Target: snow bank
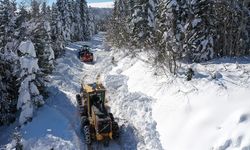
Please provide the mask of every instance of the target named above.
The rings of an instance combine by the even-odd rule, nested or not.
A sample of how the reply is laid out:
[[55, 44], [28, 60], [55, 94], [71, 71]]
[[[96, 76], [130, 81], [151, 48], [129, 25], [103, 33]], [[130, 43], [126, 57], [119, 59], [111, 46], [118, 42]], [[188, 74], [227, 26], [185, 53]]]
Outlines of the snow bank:
[[[105, 79], [105, 85], [109, 92], [111, 99], [110, 106], [111, 104], [111, 110], [114, 114], [114, 116], [119, 116], [122, 120], [126, 120], [130, 124], [131, 124], [136, 132], [135, 137], [136, 141], [132, 141], [138, 145], [135, 147], [128, 147], [132, 143], [127, 143], [125, 147], [128, 149], [143, 149], [158, 150], [162, 149], [161, 144], [159, 140], [159, 135], [156, 131], [156, 123], [152, 117], [152, 110], [151, 106], [152, 102], [152, 99], [143, 94], [135, 92], [131, 93], [128, 90], [126, 84], [128, 79], [126, 76], [118, 75], [107, 75]], [[130, 135], [131, 137], [134, 135]]]
[[[249, 113], [250, 103], [249, 99], [250, 95], [249, 89], [250, 83], [250, 69], [249, 58], [233, 60], [229, 59], [222, 59], [202, 64], [198, 64], [184, 65], [183, 68], [192, 67], [195, 71], [195, 75], [192, 81], [188, 82], [185, 80], [184, 69], [179, 73], [183, 74], [176, 78], [170, 75], [168, 77], [162, 76], [154, 76], [155, 72], [145, 63], [135, 58], [133, 59], [127, 57], [123, 58], [116, 55], [115, 59], [120, 60], [115, 68], [110, 73], [114, 75], [119, 74], [127, 80], [128, 91], [123, 91], [126, 93], [142, 93], [147, 97], [151, 97], [156, 100], [152, 102], [147, 101], [142, 105], [138, 105], [138, 100], [131, 101], [130, 105], [126, 104], [129, 98], [129, 94], [124, 98], [120, 96], [123, 101], [119, 103], [117, 101], [115, 105], [121, 105], [120, 109], [117, 113], [121, 113], [125, 111], [131, 112], [130, 117], [140, 113], [143, 119], [148, 120], [141, 111], [145, 110], [145, 105], [149, 104], [149, 109], [152, 104], [152, 116], [151, 120], [156, 120], [156, 128], [160, 136], [161, 143], [164, 149], [177, 150], [239, 150], [245, 150], [250, 148], [249, 135], [250, 137], [250, 124]], [[150, 128], [144, 130], [154, 130], [154, 125]]]

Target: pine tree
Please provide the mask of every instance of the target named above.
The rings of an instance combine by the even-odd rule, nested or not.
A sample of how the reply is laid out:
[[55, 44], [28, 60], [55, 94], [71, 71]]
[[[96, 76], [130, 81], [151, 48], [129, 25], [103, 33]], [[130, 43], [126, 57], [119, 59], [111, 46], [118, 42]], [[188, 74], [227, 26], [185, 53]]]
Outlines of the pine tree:
[[38, 60], [36, 56], [35, 48], [33, 44], [30, 40], [29, 40], [21, 42], [18, 48], [21, 56], [20, 59], [20, 66], [21, 72], [19, 76], [19, 81], [20, 79], [21, 83], [19, 90], [19, 94], [17, 106], [18, 109], [21, 109], [21, 113], [19, 119], [19, 123], [22, 124], [32, 120], [35, 109], [44, 103], [43, 98], [38, 89], [37, 75], [39, 71]]
[[[128, 29], [127, 20], [128, 19], [127, 16], [126, 12], [128, 12], [127, 7], [126, 1], [124, 0], [116, 0], [114, 6], [113, 18], [111, 20], [109, 28], [110, 28], [109, 31], [108, 39], [116, 46], [118, 47], [122, 47], [127, 46], [130, 41], [129, 37], [129, 33]], [[120, 34], [117, 34], [118, 33]]]
[[14, 34], [16, 25], [15, 22], [16, 19], [15, 14], [16, 7], [15, 6], [15, 1], [9, 2], [11, 1], [5, 0], [4, 1], [0, 1], [0, 16], [2, 17], [0, 21], [0, 36], [1, 42], [0, 40], [0, 45], [2, 49], [0, 53], [0, 65], [1, 69], [0, 76], [1, 80], [0, 87], [1, 92], [0, 105], [1, 109], [0, 114], [0, 124], [7, 124], [12, 123], [15, 119], [15, 115], [14, 115], [16, 108], [15, 110], [16, 103], [15, 99], [17, 98], [16, 89], [17, 84], [16, 83], [16, 70], [15, 65], [17, 61], [16, 58], [16, 42]]
[[130, 32], [130, 36], [132, 36], [133, 45], [140, 48], [147, 47], [148, 47], [153, 43], [152, 40], [153, 35], [155, 26], [155, 8], [157, 4], [157, 1], [155, 0], [136, 0], [132, 3], [134, 4], [132, 11], [132, 17], [130, 21], [129, 20], [130, 26], [130, 30], [131, 28], [132, 32]]
[[23, 150], [22, 137], [22, 136], [20, 132], [17, 127], [15, 130], [15, 131], [12, 136], [13, 136], [13, 138], [15, 145], [15, 150]]
[[41, 3], [37, 0], [31, 0], [31, 17], [34, 18], [39, 18], [40, 16], [40, 7]]
[[25, 40], [25, 36], [26, 38], [27, 36], [28, 20], [30, 17], [28, 12], [24, 3], [21, 2], [19, 9], [20, 10], [17, 14], [16, 25], [16, 31], [18, 32], [18, 36], [17, 39], [21, 41]]
[[5, 48], [5, 53], [1, 54], [0, 65], [1, 69], [0, 76], [1, 80], [0, 87], [1, 92], [0, 105], [1, 109], [0, 114], [0, 124], [9, 124], [16, 120], [15, 119], [16, 106], [17, 102], [16, 100], [17, 98], [17, 94], [16, 90], [18, 85], [16, 81], [17, 73], [16, 75], [17, 67], [15, 66], [17, 63], [17, 58], [16, 54], [13, 53], [13, 50], [14, 46], [12, 42], [8, 42]]
[[[92, 34], [92, 30], [94, 27], [92, 20], [88, 13], [88, 8], [85, 0], [78, 3], [73, 0], [58, 0], [56, 4], [53, 4], [51, 8], [45, 4], [37, 0], [32, 0], [30, 8], [28, 12], [25, 5], [22, 2], [17, 12], [15, 1], [9, 0], [0, 0], [0, 70], [0, 120], [0, 124], [8, 124], [14, 121], [16, 108], [21, 109], [21, 111], [19, 122], [22, 124], [32, 119], [34, 110], [44, 103], [43, 98], [45, 95], [46, 75], [52, 72], [54, 59], [54, 54], [57, 57], [61, 56], [64, 52], [64, 45], [69, 42], [89, 39]], [[27, 49], [27, 47], [31, 47], [31, 49]]]
[[249, 53], [249, 49], [248, 45], [249, 41], [249, 32], [248, 27], [249, 21], [249, 10], [243, 1], [237, 0], [235, 1], [231, 0], [225, 1], [227, 0], [220, 0], [215, 2], [214, 7], [216, 23], [215, 26], [217, 27], [216, 30], [216, 34], [217, 36], [215, 42], [216, 47], [215, 48], [215, 52], [219, 57], [226, 56], [235, 56], [247, 54]]
[[177, 3], [173, 3], [173, 1], [171, 0], [167, 0], [169, 1], [162, 1], [158, 4], [157, 9], [158, 7], [156, 27], [157, 28], [156, 39], [155, 50], [152, 55], [154, 59], [154, 64], [156, 68], [162, 70], [160, 71], [165, 71], [169, 70], [170, 72], [175, 73], [176, 71], [176, 66], [177, 68], [176, 62], [181, 52], [180, 45], [181, 45], [180, 40], [178, 34], [180, 34], [179, 30], [178, 32], [177, 24], [181, 22], [182, 21], [179, 21], [177, 10], [179, 9]]
[[90, 18], [87, 4], [85, 0], [81, 0], [79, 3], [80, 11], [81, 19], [80, 26], [83, 26], [83, 35], [84, 35], [83, 39], [85, 40], [89, 40], [91, 36], [90, 27], [91, 29], [91, 22]]
[[215, 27], [214, 22], [215, 22], [214, 18], [213, 3], [211, 0], [200, 0], [198, 1], [191, 1], [193, 2], [188, 4], [188, 8], [189, 14], [187, 23], [185, 27], [185, 43], [186, 47], [184, 47], [185, 51], [185, 55], [191, 60], [197, 62], [209, 60], [213, 58], [214, 58], [214, 47]]
[[62, 33], [63, 39], [64, 39], [66, 43], [67, 42], [71, 41], [71, 23], [69, 9], [69, 0], [58, 0], [56, 4], [57, 4], [57, 9], [59, 13], [59, 18], [61, 23], [59, 27], [60, 28], [62, 29]]
[[59, 14], [57, 7], [58, 6], [54, 3], [52, 4], [51, 17], [51, 39], [52, 43], [55, 43], [52, 45], [52, 49], [53, 49], [55, 53], [55, 57], [57, 58], [58, 57], [64, 53], [64, 48], [65, 42], [63, 38], [63, 32], [61, 27], [62, 25], [62, 23], [60, 19]]
[[0, 3], [0, 19], [1, 17], [0, 24], [0, 48], [2, 48], [7, 44], [8, 40], [11, 40], [11, 38], [14, 38], [15, 20], [16, 19], [15, 16], [16, 5], [15, 1], [11, 2], [9, 1], [11, 0], [1, 0]]

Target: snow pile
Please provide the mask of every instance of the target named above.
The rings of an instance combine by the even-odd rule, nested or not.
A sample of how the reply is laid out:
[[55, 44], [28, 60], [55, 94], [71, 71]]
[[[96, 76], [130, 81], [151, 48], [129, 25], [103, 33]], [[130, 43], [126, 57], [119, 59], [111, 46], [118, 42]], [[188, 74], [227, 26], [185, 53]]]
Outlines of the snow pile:
[[[157, 124], [156, 128], [160, 136], [161, 143], [164, 149], [179, 150], [207, 150], [211, 149], [216, 150], [246, 150], [250, 148], [250, 117], [250, 103], [249, 99], [250, 95], [249, 89], [250, 83], [250, 58], [239, 58], [234, 60], [227, 58], [200, 64], [183, 65], [183, 70], [180, 70], [180, 76], [176, 77], [169, 75], [168, 77], [162, 76], [155, 76], [155, 72], [144, 62], [136, 58], [132, 59], [127, 57], [115, 56], [119, 61], [117, 65], [110, 73], [112, 76], [116, 75], [123, 76], [127, 81], [127, 85], [128, 91], [119, 89], [115, 91], [118, 93], [142, 93], [147, 97], [151, 97], [156, 100], [151, 102], [144, 99], [145, 103], [139, 106], [141, 98], [134, 96], [135, 99], [128, 105], [128, 99], [130, 99], [130, 94], [126, 94], [126, 99], [122, 96], [114, 100], [120, 108], [116, 113], [130, 112], [128, 116], [132, 118], [140, 112], [143, 119], [137, 119], [148, 123], [147, 117], [145, 117], [143, 112], [147, 110], [152, 113], [152, 119], [149, 120], [155, 120]], [[184, 68], [192, 67], [195, 72], [194, 78], [189, 82], [187, 82], [184, 74], [186, 70]], [[147, 131], [154, 129], [153, 123], [151, 128], [143, 129]], [[152, 112], [149, 109], [152, 103]], [[119, 98], [124, 101], [118, 102]], [[112, 87], [108, 83], [107, 87]], [[146, 107], [147, 103], [150, 106]], [[126, 118], [127, 115], [122, 116]]]
[[[152, 110], [151, 106], [152, 102], [152, 99], [143, 94], [135, 92], [131, 93], [128, 90], [126, 85], [127, 77], [120, 75], [107, 75], [105, 79], [105, 84], [108, 89], [110, 98], [112, 97], [110, 101], [111, 109], [115, 116], [119, 116], [122, 120], [126, 120], [130, 125], [132, 125], [136, 133], [133, 138], [137, 139], [132, 142], [138, 145], [135, 147], [129, 147], [134, 144], [129, 143], [125, 144], [127, 149], [143, 149], [158, 150], [162, 149], [161, 144], [159, 140], [159, 135], [156, 131], [156, 123], [152, 117]], [[125, 140], [123, 142], [127, 143]]]
[[[113, 65], [114, 69], [108, 73], [104, 75], [104, 83], [106, 88], [107, 88], [109, 100], [109, 104], [111, 107], [111, 111], [114, 115], [114, 116], [119, 118], [119, 124], [123, 126], [125, 125], [124, 130], [122, 127], [122, 134], [129, 134], [130, 138], [126, 137], [120, 137], [123, 142], [123, 148], [128, 149], [142, 149], [159, 150], [163, 149], [159, 138], [159, 134], [156, 130], [156, 123], [152, 116], [152, 105], [154, 100], [150, 97], [140, 92], [133, 92], [129, 91], [127, 84], [129, 77], [120, 74], [125, 70], [130, 68], [138, 60], [122, 56], [124, 58], [119, 58], [115, 60], [120, 60], [118, 64]], [[132, 127], [132, 132], [128, 129]]]

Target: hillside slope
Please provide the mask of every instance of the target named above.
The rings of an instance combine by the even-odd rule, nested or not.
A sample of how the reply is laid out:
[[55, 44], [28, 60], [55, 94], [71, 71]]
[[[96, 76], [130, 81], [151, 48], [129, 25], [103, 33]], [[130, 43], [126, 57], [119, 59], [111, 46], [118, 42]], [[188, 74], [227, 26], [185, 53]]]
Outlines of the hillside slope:
[[[250, 150], [250, 99], [249, 101], [250, 93], [249, 89], [250, 85], [250, 58], [239, 58], [235, 59], [225, 58], [215, 60], [201, 64], [182, 64], [182, 68], [187, 68], [192, 67], [195, 72], [194, 78], [188, 82], [185, 78], [185, 70], [181, 69], [177, 77], [168, 74], [168, 77], [164, 76], [156, 76], [156, 72], [150, 69], [150, 65], [140, 60], [147, 59], [143, 54], [140, 54], [140, 59], [134, 58], [130, 58], [127, 56], [115, 54], [116, 59], [120, 61], [110, 74], [127, 78], [126, 84], [129, 92], [139, 92], [151, 97], [153, 99], [152, 116], [156, 123], [157, 130], [160, 135], [160, 140], [164, 149], [177, 150]], [[141, 110], [143, 106], [137, 106], [137, 109]]]

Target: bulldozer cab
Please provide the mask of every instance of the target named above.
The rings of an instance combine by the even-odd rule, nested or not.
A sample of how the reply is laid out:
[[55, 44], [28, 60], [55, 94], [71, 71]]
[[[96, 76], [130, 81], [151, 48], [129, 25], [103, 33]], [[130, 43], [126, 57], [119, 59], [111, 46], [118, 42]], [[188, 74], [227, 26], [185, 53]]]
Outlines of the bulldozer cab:
[[100, 112], [105, 114], [107, 113], [105, 107], [105, 89], [103, 85], [102, 84], [94, 83], [95, 84], [91, 84], [83, 85], [83, 89], [85, 90], [87, 98], [88, 114], [90, 116], [92, 115], [93, 109], [92, 111], [93, 106], [97, 108]]
[[105, 105], [104, 107], [105, 101], [105, 92], [101, 91], [98, 91], [98, 92], [90, 94], [90, 98], [89, 99], [91, 108], [93, 106], [94, 106], [99, 109], [102, 113], [105, 113], [105, 107], [104, 109]]

